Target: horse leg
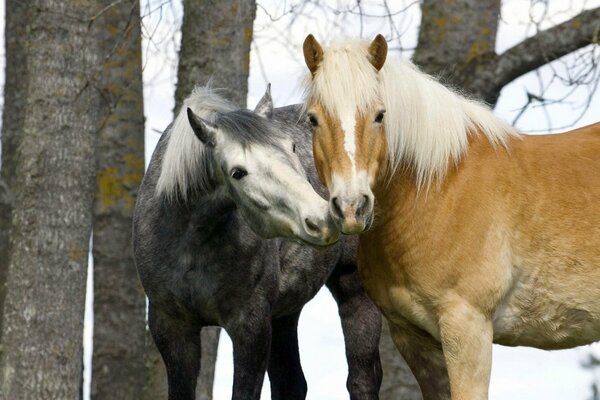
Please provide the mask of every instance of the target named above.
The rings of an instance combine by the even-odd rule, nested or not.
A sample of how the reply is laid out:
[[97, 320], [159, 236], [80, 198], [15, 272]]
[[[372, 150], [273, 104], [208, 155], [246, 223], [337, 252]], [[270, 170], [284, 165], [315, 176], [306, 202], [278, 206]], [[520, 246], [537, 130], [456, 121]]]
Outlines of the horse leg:
[[347, 382], [347, 388], [352, 400], [378, 399], [382, 376], [382, 371], [378, 346], [381, 333], [381, 315], [378, 309], [366, 295], [359, 280], [356, 270], [356, 264], [339, 264], [335, 269], [326, 284], [337, 303], [345, 340], [346, 354], [349, 371]]
[[306, 398], [307, 386], [300, 362], [297, 331], [298, 320], [300, 313], [290, 315], [278, 318], [272, 321], [272, 337], [271, 350], [268, 371], [270, 382], [272, 399], [277, 400], [289, 399], [290, 400], [303, 400]]
[[493, 332], [492, 321], [480, 311], [465, 301], [459, 300], [454, 302], [448, 301], [444, 308], [439, 321], [441, 341], [449, 375], [451, 391], [453, 400], [484, 400], [488, 399], [488, 394], [491, 371]]
[[259, 400], [270, 353], [271, 339], [271, 320], [270, 307], [266, 306], [255, 307], [250, 311], [236, 317], [234, 324], [227, 324], [226, 329], [232, 341], [234, 364], [234, 374], [232, 400]]
[[196, 383], [200, 367], [201, 348], [199, 328], [186, 326], [183, 322], [173, 320], [163, 315], [153, 307], [150, 302], [149, 309], [149, 329], [166, 366], [168, 381], [168, 400], [194, 400]]
[[393, 323], [388, 320], [388, 325], [390, 330], [390, 334], [396, 347], [410, 368], [420, 387], [424, 400], [450, 400], [450, 390], [448, 374], [444, 355], [440, 344], [428, 333], [411, 324], [409, 321], [401, 320], [395, 318]]

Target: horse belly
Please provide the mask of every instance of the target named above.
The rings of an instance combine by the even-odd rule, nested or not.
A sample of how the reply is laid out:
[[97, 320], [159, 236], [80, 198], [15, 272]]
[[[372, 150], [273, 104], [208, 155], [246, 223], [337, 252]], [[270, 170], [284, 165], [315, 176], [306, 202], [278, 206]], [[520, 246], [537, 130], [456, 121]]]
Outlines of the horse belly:
[[525, 278], [521, 277], [496, 310], [493, 318], [494, 334], [494, 343], [512, 346], [527, 346], [545, 349], [554, 349], [569, 348], [590, 343], [600, 339], [600, 292], [592, 282], [583, 282], [582, 277], [558, 281], [555, 276], [545, 280], [537, 274]]

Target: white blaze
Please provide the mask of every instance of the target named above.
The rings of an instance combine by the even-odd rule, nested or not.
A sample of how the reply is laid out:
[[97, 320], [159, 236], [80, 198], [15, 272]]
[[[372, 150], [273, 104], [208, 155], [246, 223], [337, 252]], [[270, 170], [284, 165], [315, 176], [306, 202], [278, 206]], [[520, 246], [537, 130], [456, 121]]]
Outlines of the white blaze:
[[353, 177], [356, 173], [356, 169], [355, 154], [356, 149], [355, 134], [355, 114], [351, 111], [348, 110], [341, 115], [341, 127], [344, 132], [344, 147], [346, 151], [351, 162], [352, 168], [352, 173]]

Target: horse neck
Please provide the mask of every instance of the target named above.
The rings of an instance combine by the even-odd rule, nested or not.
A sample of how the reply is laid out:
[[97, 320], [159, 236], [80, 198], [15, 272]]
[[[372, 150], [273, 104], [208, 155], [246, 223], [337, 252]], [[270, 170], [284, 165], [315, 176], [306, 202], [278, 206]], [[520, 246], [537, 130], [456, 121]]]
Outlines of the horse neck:
[[376, 215], [377, 219], [386, 219], [399, 212], [407, 206], [414, 203], [421, 194], [417, 186], [415, 173], [408, 167], [400, 167], [394, 171], [392, 175], [382, 174], [376, 181], [372, 189], [375, 199]]

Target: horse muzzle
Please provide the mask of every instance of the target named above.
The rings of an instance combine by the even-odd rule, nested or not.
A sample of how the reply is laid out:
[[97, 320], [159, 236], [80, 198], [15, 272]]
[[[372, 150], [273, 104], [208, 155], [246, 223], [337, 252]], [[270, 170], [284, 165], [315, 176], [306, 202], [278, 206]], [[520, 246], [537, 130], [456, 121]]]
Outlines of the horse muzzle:
[[368, 194], [361, 194], [352, 198], [347, 198], [335, 196], [330, 199], [330, 212], [334, 221], [342, 233], [348, 235], [363, 233], [368, 228], [373, 217], [373, 202]]

